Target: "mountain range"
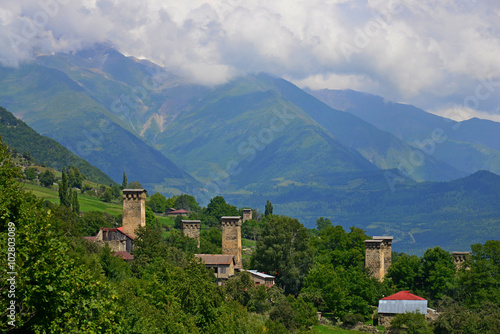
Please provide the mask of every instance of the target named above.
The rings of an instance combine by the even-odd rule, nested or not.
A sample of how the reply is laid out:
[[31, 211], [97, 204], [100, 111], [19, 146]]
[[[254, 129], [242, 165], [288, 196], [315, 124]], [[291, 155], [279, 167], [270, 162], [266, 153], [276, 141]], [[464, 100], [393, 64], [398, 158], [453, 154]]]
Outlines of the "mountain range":
[[[500, 177], [484, 170], [500, 173], [499, 123], [480, 120], [455, 122], [431, 114], [412, 106], [389, 102], [380, 97], [352, 91], [319, 91], [303, 90], [283, 79], [264, 74], [255, 74], [236, 78], [222, 86], [206, 87], [184, 81], [167, 70], [148, 61], [125, 56], [103, 44], [94, 48], [69, 54], [39, 55], [35, 62], [16, 69], [0, 68], [0, 103], [40, 133], [54, 139], [119, 182], [125, 170], [129, 179], [141, 182], [151, 194], [157, 191], [168, 195], [184, 192], [192, 194], [203, 204], [216, 195], [223, 195], [229, 202], [238, 206], [260, 207], [269, 198], [278, 213], [296, 217], [311, 228], [318, 217], [323, 216], [345, 226], [358, 225], [373, 234], [393, 233], [401, 250], [411, 245], [416, 251], [437, 242], [443, 247], [463, 247], [471, 242], [482, 242], [486, 235], [499, 237], [500, 210], [498, 192], [490, 186], [497, 184]], [[476, 226], [469, 225], [465, 220], [476, 221]]]

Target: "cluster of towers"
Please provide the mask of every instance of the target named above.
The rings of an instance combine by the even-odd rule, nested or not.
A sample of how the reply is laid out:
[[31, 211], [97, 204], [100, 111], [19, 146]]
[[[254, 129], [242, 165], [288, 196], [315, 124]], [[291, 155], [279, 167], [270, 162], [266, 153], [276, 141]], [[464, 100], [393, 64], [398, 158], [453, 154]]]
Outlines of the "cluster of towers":
[[[222, 237], [222, 255], [234, 255], [235, 259], [235, 266], [241, 268], [242, 266], [242, 257], [241, 226], [243, 222], [252, 218], [252, 209], [243, 209], [243, 220], [241, 216], [225, 216], [221, 217]], [[181, 220], [181, 227], [184, 234], [198, 241], [198, 248], [200, 244], [200, 240], [201, 220]]]

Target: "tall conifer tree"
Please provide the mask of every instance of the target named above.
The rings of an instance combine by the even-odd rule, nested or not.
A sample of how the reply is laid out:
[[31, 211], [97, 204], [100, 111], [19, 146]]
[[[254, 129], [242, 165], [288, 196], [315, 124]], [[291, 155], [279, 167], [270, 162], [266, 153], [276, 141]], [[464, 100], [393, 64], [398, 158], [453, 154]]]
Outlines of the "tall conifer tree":
[[71, 205], [71, 195], [69, 186], [68, 182], [68, 178], [64, 168], [63, 166], [62, 172], [62, 176], [61, 181], [59, 185], [59, 191], [60, 205], [63, 206], [70, 207]]
[[126, 189], [128, 184], [128, 180], [125, 172], [123, 172], [122, 188], [122, 189]]

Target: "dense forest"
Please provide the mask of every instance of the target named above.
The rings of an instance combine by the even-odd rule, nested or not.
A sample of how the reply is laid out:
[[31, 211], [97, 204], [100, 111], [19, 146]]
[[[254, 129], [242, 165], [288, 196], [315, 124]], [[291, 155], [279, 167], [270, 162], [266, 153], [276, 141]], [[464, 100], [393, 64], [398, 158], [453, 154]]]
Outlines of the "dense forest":
[[115, 182], [108, 176], [100, 170], [74, 154], [54, 140], [39, 134], [22, 121], [18, 119], [11, 113], [4, 108], [0, 107], [0, 133], [4, 142], [12, 149], [29, 156], [39, 163], [60, 171], [63, 166], [74, 166], [78, 168], [86, 175], [89, 180], [104, 184], [114, 184]]
[[[193, 257], [196, 252], [220, 252], [220, 233], [217, 222], [221, 215], [239, 215], [239, 209], [229, 204], [220, 196], [213, 198], [204, 209], [191, 196], [183, 195], [167, 199], [155, 194], [149, 199], [147, 225], [139, 230], [132, 263], [113, 256], [110, 249], [87, 241], [82, 237], [94, 233], [99, 227], [97, 223], [120, 224], [117, 218], [90, 212], [82, 214], [72, 206], [50, 204], [23, 190], [18, 180], [23, 176], [13, 163], [5, 146], [0, 145], [0, 266], [4, 268], [0, 287], [1, 331], [25, 333], [293, 333], [314, 332], [318, 322], [317, 311], [322, 312], [326, 322], [346, 325], [358, 321], [377, 320], [376, 305], [380, 298], [401, 290], [408, 290], [428, 299], [429, 305], [441, 312], [437, 319], [429, 323], [417, 315], [400, 315], [393, 320], [393, 329], [401, 333], [496, 333], [500, 325], [500, 241], [493, 240], [471, 246], [472, 255], [458, 271], [449, 253], [438, 247], [429, 249], [420, 257], [394, 253], [392, 266], [383, 282], [373, 279], [364, 265], [364, 240], [370, 239], [364, 230], [353, 226], [348, 231], [326, 219], [318, 217], [316, 229], [306, 229], [296, 218], [274, 215], [271, 201], [266, 203], [264, 215], [254, 211], [254, 219], [243, 223], [242, 234], [257, 241], [256, 249], [243, 266], [276, 275], [276, 286], [268, 289], [264, 286], [254, 286], [248, 274], [243, 272], [229, 279], [224, 286], [216, 286], [214, 274]], [[172, 206], [188, 208], [192, 211], [190, 218], [201, 219], [208, 228], [202, 232], [201, 249], [197, 248], [196, 241], [185, 236], [175, 228], [165, 231], [155, 220], [153, 212]]]

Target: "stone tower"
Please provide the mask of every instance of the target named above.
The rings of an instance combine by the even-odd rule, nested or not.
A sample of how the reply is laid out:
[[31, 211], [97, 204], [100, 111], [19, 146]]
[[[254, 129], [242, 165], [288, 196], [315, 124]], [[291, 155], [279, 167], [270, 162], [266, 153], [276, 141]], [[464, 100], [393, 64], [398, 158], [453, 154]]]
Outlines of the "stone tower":
[[197, 240], [198, 246], [199, 249], [200, 245], [200, 237], [201, 221], [199, 220], [181, 220], [181, 228], [184, 234], [189, 237]]
[[252, 209], [243, 209], [243, 222], [248, 221], [246, 220], [251, 220], [253, 218], [252, 215]]
[[124, 189], [123, 192], [123, 219], [122, 217], [123, 232], [136, 238], [135, 230], [140, 226], [146, 226], [145, 209], [146, 189]]
[[457, 270], [461, 268], [463, 263], [470, 257], [471, 253], [469, 252], [452, 252], [452, 256], [457, 269]]
[[242, 266], [242, 258], [241, 253], [242, 249], [241, 238], [241, 227], [242, 221], [240, 216], [225, 216], [221, 218], [222, 222], [222, 255], [235, 255], [235, 266], [241, 268]]
[[380, 280], [383, 279], [388, 269], [392, 262], [392, 245], [393, 237], [378, 237], [373, 237], [373, 240], [365, 240], [365, 266], [370, 269], [371, 272], [374, 277]]

